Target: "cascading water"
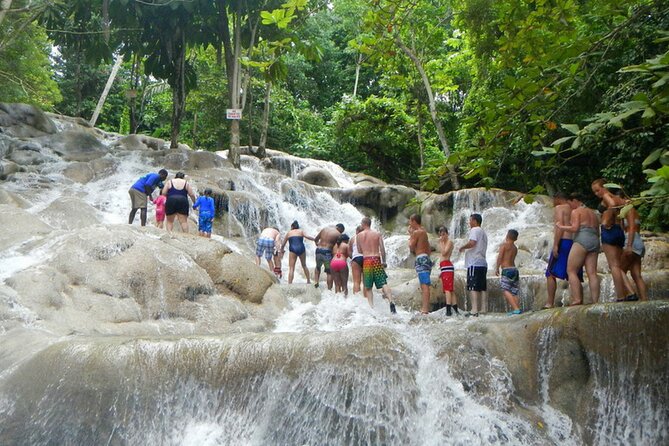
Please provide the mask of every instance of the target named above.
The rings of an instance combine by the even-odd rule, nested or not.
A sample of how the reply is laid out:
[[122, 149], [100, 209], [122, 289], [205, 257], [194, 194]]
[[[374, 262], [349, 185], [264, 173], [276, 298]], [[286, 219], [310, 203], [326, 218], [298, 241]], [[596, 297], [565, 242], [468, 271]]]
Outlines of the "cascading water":
[[[571, 331], [552, 327], [565, 322], [532, 315], [514, 318], [489, 314], [476, 320], [446, 317], [440, 312], [423, 318], [402, 307], [392, 316], [377, 290], [373, 309], [360, 295], [342, 296], [298, 283], [304, 280], [298, 267], [296, 284], [270, 287], [262, 303], [241, 301], [214, 277], [219, 271], [212, 256], [221, 242], [250, 259], [255, 236], [265, 226], [275, 225], [285, 232], [294, 219], [312, 237], [324, 226], [342, 222], [352, 235], [363, 214], [349, 203], [339, 203], [327, 190], [296, 179], [307, 166], [328, 170], [341, 187], [354, 188], [352, 176], [330, 163], [276, 156], [269, 164], [244, 155], [242, 172], [233, 172], [234, 190], [227, 190], [227, 231], [208, 241], [146, 229], [128, 229], [128, 188], [140, 176], [161, 167], [134, 151], [104, 157], [114, 168], [84, 185], [68, 179], [63, 172], [69, 163], [53, 162], [41, 172], [18, 173], [2, 187], [27, 203], [16, 214], [51, 225], [14, 241], [0, 238], [0, 365], [0, 445], [92, 444], [129, 445], [159, 444], [170, 445], [327, 445], [610, 444], [659, 444], [668, 440], [666, 369], [661, 369], [662, 356], [641, 372], [627, 366], [648, 363], [643, 354], [650, 338], [623, 341], [634, 346], [635, 354], [610, 344], [598, 351]], [[540, 203], [509, 202], [507, 193], [480, 190], [455, 192], [449, 229], [457, 247], [466, 242], [468, 215], [480, 211], [489, 237], [488, 261], [492, 269], [498, 247], [510, 227], [526, 235], [519, 261], [523, 271], [540, 275], [551, 234], [551, 215]], [[410, 266], [406, 229], [401, 223], [385, 233], [391, 275]], [[129, 251], [149, 261], [117, 272], [87, 268], [89, 263], [117, 259]], [[581, 387], [556, 386], [555, 370], [580, 357]], [[593, 407], [581, 421], [581, 406], [567, 413], [569, 397], [588, 394]], [[49, 210], [65, 198], [80, 199], [73, 216]], [[45, 282], [51, 287], [32, 301], [20, 294]], [[183, 297], [168, 286], [170, 275], [185, 283]], [[658, 306], [647, 312], [661, 322], [668, 309]], [[87, 208], [85, 229], [62, 223], [84, 217]], [[603, 332], [612, 318], [597, 315]], [[634, 417], [638, 424], [622, 427], [624, 417]], [[209, 185], [205, 179], [195, 179], [196, 190]], [[313, 245], [307, 244], [309, 264], [313, 266]], [[455, 254], [456, 268], [463, 269], [463, 257]], [[532, 283], [524, 282], [522, 292], [530, 295]], [[126, 282], [140, 291], [122, 289]], [[569, 396], [556, 398], [558, 390]]]

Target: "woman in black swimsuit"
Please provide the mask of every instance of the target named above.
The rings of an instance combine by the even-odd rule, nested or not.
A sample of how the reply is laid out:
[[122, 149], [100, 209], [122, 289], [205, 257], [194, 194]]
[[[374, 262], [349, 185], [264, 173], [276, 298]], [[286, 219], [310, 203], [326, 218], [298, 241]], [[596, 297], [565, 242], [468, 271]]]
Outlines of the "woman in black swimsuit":
[[166, 225], [167, 231], [171, 232], [173, 228], [175, 216], [177, 217], [183, 233], [188, 233], [188, 218], [190, 206], [188, 200], [189, 196], [194, 203], [196, 198], [183, 172], [178, 172], [173, 179], [166, 182], [162, 190], [162, 195], [167, 196], [165, 207], [166, 219]]
[[285, 247], [286, 243], [289, 243], [289, 268], [288, 283], [291, 284], [293, 280], [296, 261], [299, 257], [308, 284], [311, 284], [309, 271], [306, 265], [306, 249], [304, 243], [304, 238], [313, 241], [315, 238], [306, 235], [302, 229], [300, 229], [298, 221], [294, 221], [291, 225], [291, 229], [286, 235], [280, 251], [285, 253]]

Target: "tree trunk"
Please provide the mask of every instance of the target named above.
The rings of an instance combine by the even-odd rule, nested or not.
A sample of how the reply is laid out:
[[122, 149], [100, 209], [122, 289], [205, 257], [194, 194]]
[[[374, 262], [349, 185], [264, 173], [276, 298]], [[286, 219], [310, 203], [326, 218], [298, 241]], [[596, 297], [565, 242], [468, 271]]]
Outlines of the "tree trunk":
[[119, 54], [116, 60], [104, 89], [93, 114], [90, 120], [90, 125], [94, 127], [106, 100], [106, 98], [112, 86], [121, 64], [123, 61], [123, 56]]
[[423, 168], [424, 166], [424, 144], [422, 136], [422, 117], [420, 103], [421, 102], [417, 101], [416, 111], [417, 115], [417, 136], [419, 148], [420, 156], [420, 167]]
[[[233, 32], [234, 30], [234, 49], [232, 65], [232, 73], [228, 73], [229, 82], [231, 86], [230, 93], [230, 104], [232, 109], [239, 109], [241, 104], [240, 85], [241, 63], [240, 65], [241, 51], [241, 2], [238, 2], [237, 9], [234, 19]], [[241, 164], [240, 157], [240, 126], [239, 120], [231, 120], [230, 135], [230, 143], [228, 159], [234, 167], [239, 168]]]
[[6, 14], [6, 11], [10, 9], [11, 8], [12, 0], [1, 0], [0, 3], [0, 24], [3, 22]]
[[131, 93], [129, 98], [129, 119], [130, 133], [134, 135], [137, 131], [139, 125], [138, 121], [137, 106], [137, 95], [139, 88], [139, 56], [135, 54], [132, 62], [130, 84], [132, 90], [134, 90], [134, 94]]
[[269, 122], [270, 102], [272, 82], [268, 79], [266, 82], [266, 87], [264, 105], [262, 121], [262, 127], [258, 151], [257, 156], [260, 158], [264, 158], [266, 155], [266, 146], [268, 130]]
[[[413, 62], [419, 72], [428, 96], [430, 114], [436, 129], [441, 146], [446, 158], [450, 157], [450, 151], [443, 127], [437, 115], [436, 104], [430, 82], [425, 72], [423, 65], [416, 55], [400, 40], [399, 36], [395, 36], [395, 41], [398, 46]], [[453, 166], [449, 164], [448, 166], [449, 176], [452, 187], [456, 190], [460, 188], [456, 173], [453, 168]]]
[[176, 59], [174, 62], [175, 68], [174, 72], [175, 76], [174, 83], [172, 87], [173, 98], [172, 109], [171, 132], [170, 149], [174, 149], [178, 148], [178, 141], [180, 130], [180, 126], [185, 106], [186, 95], [185, 88], [185, 72], [186, 50], [185, 37], [182, 30], [175, 30], [176, 36], [173, 41], [173, 48]]
[[353, 92], [353, 97], [355, 98], [357, 94], [359, 79], [360, 70], [363, 56], [362, 57], [362, 53], [359, 53], [358, 56], [356, 63], [355, 76], [355, 80]]

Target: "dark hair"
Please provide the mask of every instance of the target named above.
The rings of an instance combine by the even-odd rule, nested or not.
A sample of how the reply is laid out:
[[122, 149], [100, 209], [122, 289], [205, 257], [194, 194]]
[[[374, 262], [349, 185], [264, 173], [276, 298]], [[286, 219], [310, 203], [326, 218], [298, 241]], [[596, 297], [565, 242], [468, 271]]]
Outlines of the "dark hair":
[[519, 235], [518, 231], [514, 229], [510, 229], [509, 231], [508, 229], [507, 235], [511, 240], [515, 241], [518, 239], [518, 235]]
[[413, 214], [410, 216], [410, 220], [412, 220], [416, 222], [416, 223], [420, 225], [421, 223], [421, 216], [418, 214]]
[[340, 223], [339, 223], [334, 227], [341, 233], [343, 233], [345, 229], [344, 225]]
[[444, 232], [447, 234], [449, 234], [449, 232], [447, 228], [443, 225], [442, 225], [437, 228], [437, 233]]
[[350, 242], [349, 241], [349, 236], [346, 234], [341, 234], [337, 239], [336, 244], [339, 245], [343, 242], [346, 243]]
[[566, 200], [568, 199], [568, 195], [563, 192], [559, 191], [553, 194], [553, 198], [561, 199]]
[[204, 191], [204, 195], [209, 196], [212, 194], [212, 189], [210, 188], [205, 188]]
[[181, 179], [185, 178], [185, 174], [182, 172], [177, 172], [175, 176], [176, 177], [174, 178]]
[[299, 224], [297, 220], [294, 220], [291, 224], [291, 229], [299, 229]]
[[482, 223], [482, 217], [480, 214], [474, 213], [472, 215], [471, 213], [470, 219], [473, 219], [478, 223], [479, 227]]
[[361, 225], [358, 225], [356, 228], [356, 234], [362, 231], [363, 229]]
[[570, 194], [568, 199], [571, 200], [577, 200], [581, 202], [583, 202], [584, 199], [582, 194], [578, 192], [574, 192]]
[[168, 176], [168, 171], [165, 169], [160, 169], [158, 173], [159, 173], [159, 175], [166, 177]]

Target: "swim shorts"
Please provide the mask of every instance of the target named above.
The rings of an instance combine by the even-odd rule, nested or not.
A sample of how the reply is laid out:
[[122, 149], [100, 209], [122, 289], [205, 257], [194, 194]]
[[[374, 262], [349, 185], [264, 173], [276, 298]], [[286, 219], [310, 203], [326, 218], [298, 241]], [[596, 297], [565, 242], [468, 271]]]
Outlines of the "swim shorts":
[[207, 233], [212, 233], [212, 225], [214, 216], [210, 212], [204, 211], [200, 211], [198, 219], [198, 228], [200, 232]]
[[164, 211], [162, 212], [156, 211], [155, 217], [157, 222], [161, 222], [165, 220], [165, 217], [166, 215]]
[[138, 189], [130, 188], [129, 193], [131, 200], [132, 209], [147, 208], [147, 202], [148, 198], [146, 194], [137, 190]]
[[443, 291], [453, 292], [454, 288], [454, 267], [451, 261], [445, 260], [440, 262], [440, 275], [442, 282]]
[[256, 251], [256, 257], [262, 257], [263, 253], [266, 260], [271, 260], [274, 253], [275, 244], [274, 239], [263, 238], [259, 238], [257, 242]]
[[387, 284], [387, 275], [382, 265], [380, 257], [373, 256], [375, 257], [363, 257], [363, 280], [364, 288], [371, 289], [374, 285], [378, 289], [380, 289]]
[[501, 290], [510, 292], [513, 296], [518, 296], [519, 292], [519, 273], [517, 268], [513, 267], [512, 267], [502, 269], [500, 278], [501, 280]]
[[486, 291], [487, 289], [486, 274], [487, 276], [487, 267], [481, 266], [470, 266], [467, 270], [467, 290], [472, 291]]
[[[552, 276], [566, 281], [568, 277], [567, 272], [567, 262], [570, 250], [573, 244], [573, 241], [569, 239], [561, 239], [558, 248], [558, 258], [554, 258], [552, 250], [549, 259], [545, 275], [547, 277]], [[581, 268], [578, 274], [580, 280], [583, 281], [583, 269]]]
[[616, 246], [623, 248], [625, 241], [625, 234], [622, 228], [619, 224], [614, 224], [610, 228], [606, 228], [603, 224], [601, 227], [601, 243]]
[[431, 285], [430, 276], [431, 270], [433, 266], [433, 263], [430, 258], [427, 254], [421, 254], [416, 257], [415, 262], [415, 269], [417, 273], [420, 285]]
[[326, 274], [330, 274], [330, 263], [333, 257], [332, 250], [324, 248], [316, 248], [315, 256], [316, 260], [316, 268], [319, 272], [322, 266], [323, 267]]
[[[634, 236], [634, 238], [632, 242], [632, 252], [641, 257], [645, 256], [645, 246], [643, 241], [639, 233], [635, 231]], [[626, 237], [627, 239], [627, 234]]]

